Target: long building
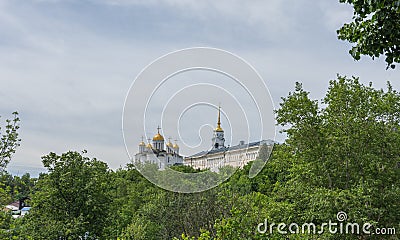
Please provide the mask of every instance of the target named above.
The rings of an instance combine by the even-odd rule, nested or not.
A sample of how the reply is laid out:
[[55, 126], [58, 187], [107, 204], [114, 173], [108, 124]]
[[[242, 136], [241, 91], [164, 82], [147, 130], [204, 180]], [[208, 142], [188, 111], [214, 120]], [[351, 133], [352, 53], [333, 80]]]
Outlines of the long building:
[[265, 147], [266, 151], [271, 152], [275, 141], [269, 140], [264, 140], [255, 142], [247, 143], [241, 140], [238, 145], [227, 147], [225, 145], [224, 131], [221, 126], [220, 111], [220, 107], [218, 110], [218, 116], [217, 127], [215, 128], [212, 140], [212, 148], [207, 151], [203, 151], [190, 156], [184, 158], [184, 164], [192, 167], [198, 169], [210, 169], [215, 171], [221, 167], [229, 165], [229, 166], [238, 167], [240, 168], [247, 164], [248, 162], [256, 160], [259, 156], [260, 151], [263, 145], [267, 146]]
[[270, 140], [264, 140], [245, 144], [243, 141], [239, 144], [235, 146], [217, 149], [213, 149], [209, 151], [203, 151], [190, 156], [184, 158], [184, 164], [192, 167], [198, 169], [210, 169], [215, 170], [221, 167], [229, 165], [235, 167], [241, 168], [249, 162], [255, 160], [259, 157], [259, 153], [262, 145], [265, 144], [271, 150], [274, 142]]

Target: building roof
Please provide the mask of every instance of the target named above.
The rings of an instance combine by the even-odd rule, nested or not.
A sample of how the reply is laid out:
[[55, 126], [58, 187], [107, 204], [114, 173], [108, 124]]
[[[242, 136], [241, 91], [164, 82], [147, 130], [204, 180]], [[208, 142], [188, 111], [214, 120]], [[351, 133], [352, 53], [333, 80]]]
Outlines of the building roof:
[[24, 207], [20, 210], [23, 211], [28, 211], [32, 208], [30, 207]]
[[12, 210], [19, 210], [19, 208], [20, 202], [18, 201], [14, 201], [16, 202], [13, 202], [5, 206], [5, 208]]
[[271, 140], [261, 140], [263, 141], [250, 142], [252, 143], [244, 144], [239, 144], [234, 146], [217, 149], [213, 149], [208, 151], [202, 151], [193, 155], [186, 157], [188, 158], [192, 158], [199, 157], [207, 155], [212, 154], [223, 152], [228, 152], [236, 150], [249, 148], [252, 147], [259, 146], [262, 144], [271, 145], [275, 144], [275, 141]]
[[8, 206], [10, 206], [19, 207], [20, 203], [20, 201], [18, 200], [16, 201], [15, 201], [7, 205]]
[[164, 141], [164, 137], [159, 133], [158, 133], [153, 137], [153, 141]]

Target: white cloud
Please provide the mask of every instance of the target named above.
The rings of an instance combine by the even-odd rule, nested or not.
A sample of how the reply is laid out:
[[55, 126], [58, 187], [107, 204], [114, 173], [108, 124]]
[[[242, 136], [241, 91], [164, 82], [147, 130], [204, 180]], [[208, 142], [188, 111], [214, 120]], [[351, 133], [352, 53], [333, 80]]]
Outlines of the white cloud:
[[97, 3], [101, 2], [116, 6], [145, 6], [151, 8], [167, 8], [175, 10], [180, 15], [206, 22], [220, 21], [222, 19], [226, 19], [227, 24], [225, 28], [234, 28], [238, 25], [246, 25], [249, 27], [259, 27], [266, 28], [262, 31], [272, 31], [281, 34], [287, 31], [290, 31], [295, 24], [295, 19], [286, 14], [295, 4], [290, 1], [285, 2], [281, 0], [258, 1], [246, 2], [238, 0], [221, 0], [217, 1], [209, 0], [200, 1], [192, 0], [166, 0], [162, 1], [152, 0], [145, 1], [137, 0], [104, 0], [102, 1], [96, 1]]

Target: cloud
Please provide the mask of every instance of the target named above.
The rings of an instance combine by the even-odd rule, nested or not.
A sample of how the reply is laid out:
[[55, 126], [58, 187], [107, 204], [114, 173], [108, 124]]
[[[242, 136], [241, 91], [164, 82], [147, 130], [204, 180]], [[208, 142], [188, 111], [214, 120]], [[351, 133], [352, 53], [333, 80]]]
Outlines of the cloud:
[[254, 1], [250, 4], [237, 0], [228, 0], [214, 1], [210, 0], [200, 1], [190, 0], [186, 1], [180, 0], [169, 0], [163, 1], [151, 0], [147, 1], [133, 0], [104, 0], [95, 2], [99, 3], [108, 4], [113, 6], [134, 7], [160, 8], [168, 11], [172, 11], [176, 14], [188, 19], [193, 19], [205, 23], [212, 23], [217, 25], [221, 22], [225, 24], [223, 28], [230, 29], [234, 29], [238, 27], [262, 27], [270, 31], [281, 34], [292, 29], [295, 23], [294, 19], [286, 14], [294, 4], [288, 4], [281, 0], [259, 1]]

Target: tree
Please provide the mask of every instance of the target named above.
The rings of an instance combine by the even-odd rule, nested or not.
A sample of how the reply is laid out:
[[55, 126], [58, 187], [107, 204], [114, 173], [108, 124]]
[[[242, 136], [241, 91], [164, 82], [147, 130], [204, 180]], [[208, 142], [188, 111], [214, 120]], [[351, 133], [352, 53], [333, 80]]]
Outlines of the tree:
[[[179, 236], [183, 233], [193, 236], [197, 236], [201, 234], [201, 229], [203, 229], [211, 231], [214, 223], [217, 218], [221, 217], [226, 205], [218, 201], [218, 192], [214, 189], [199, 193], [190, 193], [190, 194], [170, 192], [156, 187], [144, 190], [145, 196], [139, 196], [139, 198], [144, 198], [144, 200], [139, 208], [133, 212], [130, 217], [131, 223], [123, 230], [122, 239], [171, 239]], [[129, 201], [126, 206], [132, 206], [129, 202], [134, 201], [134, 197], [140, 194], [132, 192], [129, 197]]]
[[314, 101], [308, 98], [308, 93], [302, 89], [301, 85], [297, 84], [295, 92], [284, 98], [278, 113], [277, 122], [286, 128], [282, 130], [288, 134], [288, 138], [286, 142], [298, 159], [309, 165], [301, 178], [317, 186], [323, 186], [329, 188], [347, 189], [359, 183], [360, 180], [376, 179], [380, 177], [388, 177], [386, 181], [380, 180], [386, 184], [393, 183], [394, 179], [389, 177], [397, 173], [396, 166], [399, 160], [400, 146], [400, 134], [398, 130], [400, 126], [400, 94], [389, 85], [387, 91], [374, 89], [370, 86], [365, 86], [360, 83], [357, 78], [349, 79], [339, 76], [337, 80], [331, 81], [329, 89], [322, 103], [326, 106], [323, 108], [319, 106], [318, 101]]
[[385, 55], [385, 60], [387, 64], [387, 68], [395, 68], [395, 63], [400, 63], [400, 2], [396, 0], [374, 0], [370, 1], [358, 0], [340, 0], [341, 3], [347, 3], [353, 5], [354, 10], [353, 17], [353, 22], [344, 24], [337, 32], [339, 39], [348, 41], [355, 44], [349, 52], [355, 60], [359, 60], [361, 55], [367, 55], [373, 58], [371, 59], [377, 58], [381, 55]]
[[13, 120], [7, 119], [6, 122], [5, 130], [1, 131], [1, 125], [0, 128], [0, 138], [1, 136], [0, 143], [0, 170], [3, 171], [6, 167], [10, 161], [12, 156], [15, 152], [15, 150], [19, 145], [20, 139], [18, 139], [18, 135], [19, 123], [20, 119], [18, 118], [18, 114], [17, 112], [13, 112]]
[[26, 238], [30, 237], [34, 239], [80, 239], [80, 237], [90, 239], [101, 238], [103, 229], [110, 224], [108, 219], [111, 200], [109, 193], [109, 171], [107, 165], [100, 161], [82, 156], [80, 153], [71, 151], [60, 155], [52, 153], [42, 157], [44, 166], [48, 169], [49, 173], [41, 176], [38, 181], [36, 186], [37, 190], [32, 197], [32, 209], [29, 215], [24, 218], [24, 229], [26, 229], [23, 234], [27, 234]]
[[[296, 199], [303, 216], [320, 217], [327, 212], [333, 213], [339, 210], [347, 210], [358, 219], [387, 226], [398, 225], [399, 216], [396, 212], [400, 211], [398, 203], [399, 199], [400, 167], [400, 92], [394, 91], [389, 83], [386, 91], [372, 88], [372, 84], [366, 86], [360, 83], [357, 78], [348, 78], [339, 76], [337, 80], [330, 81], [329, 89], [322, 101], [323, 108], [315, 101], [310, 99], [307, 92], [302, 88], [301, 84], [297, 84], [295, 91], [284, 98], [280, 108], [277, 112], [277, 122], [283, 126], [288, 138], [286, 142], [287, 148], [294, 158], [292, 167], [289, 171], [290, 179], [278, 195], [283, 195], [289, 199]], [[321, 211], [316, 211], [320, 207]]]
[[[0, 184], [0, 206], [3, 206], [7, 203], [11, 201], [11, 197], [8, 193], [8, 186], [2, 181], [7, 175], [5, 169], [10, 161], [12, 156], [19, 145], [20, 139], [18, 139], [18, 135], [19, 123], [18, 112], [13, 112], [13, 120], [6, 119], [6, 124], [4, 130], [0, 127], [0, 175], [1, 179]], [[2, 211], [0, 214], [0, 236], [4, 238], [3, 234], [7, 234], [7, 229], [10, 225], [11, 221], [11, 215], [6, 212]]]

